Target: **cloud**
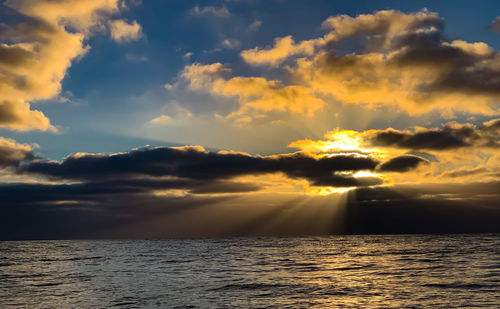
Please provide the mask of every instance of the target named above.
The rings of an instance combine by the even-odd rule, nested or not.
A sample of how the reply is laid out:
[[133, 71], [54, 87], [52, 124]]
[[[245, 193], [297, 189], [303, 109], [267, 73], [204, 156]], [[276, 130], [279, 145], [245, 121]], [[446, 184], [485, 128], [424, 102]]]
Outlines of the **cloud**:
[[127, 23], [126, 21], [122, 20], [114, 20], [110, 22], [110, 32], [111, 36], [116, 42], [121, 43], [139, 40], [143, 35], [141, 26], [135, 20], [131, 23]]
[[241, 44], [239, 40], [233, 39], [226, 39], [222, 42], [222, 46], [229, 49], [237, 49], [239, 48]]
[[209, 89], [213, 84], [217, 80], [221, 78], [224, 75], [232, 71], [221, 63], [215, 63], [208, 65], [203, 65], [199, 63], [195, 63], [190, 65], [185, 66], [180, 76], [189, 82], [190, 89], [195, 90]]
[[323, 152], [343, 150], [354, 150], [359, 149], [368, 151], [381, 148], [391, 148], [411, 150], [421, 150], [448, 151], [463, 148], [476, 148], [495, 149], [500, 147], [500, 119], [493, 119], [483, 123], [477, 127], [471, 123], [461, 124], [454, 122], [447, 123], [438, 128], [427, 128], [417, 127], [410, 130], [398, 130], [390, 128], [382, 130], [374, 129], [359, 132], [352, 130], [335, 130], [325, 134], [326, 140], [312, 140], [308, 139], [295, 141], [289, 144], [289, 148], [297, 148], [304, 151], [318, 153]]
[[197, 5], [188, 12], [192, 15], [200, 16], [202, 15], [211, 14], [217, 17], [224, 18], [228, 18], [231, 14], [225, 5], [221, 7], [209, 6], [203, 6], [201, 7]]
[[383, 105], [395, 106], [412, 114], [420, 114], [436, 110], [447, 112], [468, 112], [492, 115], [498, 112], [498, 104], [500, 97], [500, 53], [483, 42], [468, 42], [461, 40], [448, 40], [444, 34], [444, 21], [435, 13], [425, 10], [408, 14], [393, 10], [387, 10], [353, 17], [342, 15], [329, 17], [322, 25], [328, 31], [323, 37], [295, 42], [291, 36], [276, 38], [273, 47], [257, 48], [241, 51], [241, 57], [251, 65], [265, 65], [279, 67], [287, 60], [285, 68], [292, 76], [292, 80], [295, 84], [309, 89], [318, 95], [330, 95], [340, 102], [362, 104], [368, 107]]
[[[417, 115], [437, 111], [448, 116], [458, 112], [492, 115], [499, 113], [500, 90], [500, 53], [484, 42], [468, 42], [461, 40], [449, 40], [444, 33], [444, 21], [438, 14], [425, 10], [414, 13], [405, 13], [393, 10], [387, 10], [353, 17], [342, 15], [330, 17], [322, 23], [327, 33], [321, 37], [295, 42], [291, 36], [275, 38], [273, 46], [243, 50], [240, 54], [244, 61], [259, 70], [265, 66], [267, 70], [255, 76], [239, 76], [227, 77], [231, 72], [227, 65], [218, 62], [206, 65], [198, 64], [186, 66], [180, 74], [189, 84], [191, 90], [204, 91], [214, 96], [236, 98], [241, 106], [228, 116], [239, 123], [250, 123], [259, 114], [278, 111], [310, 117], [330, 104], [358, 104], [369, 109], [377, 109], [383, 106], [396, 111]], [[272, 79], [264, 76], [273, 69]]]
[[265, 49], [261, 49], [257, 47], [249, 50], [245, 50], [240, 53], [241, 57], [248, 63], [254, 65], [270, 65], [275, 67], [282, 63], [286, 58], [295, 55], [310, 55], [314, 53], [315, 49], [315, 41], [304, 41], [298, 44], [295, 43], [291, 36], [275, 39], [274, 46], [271, 48]]
[[[8, 139], [0, 139], [0, 166], [5, 166], [25, 177], [33, 177], [30, 183], [0, 183], [0, 233], [2, 239], [24, 238], [135, 237], [147, 237], [197, 236], [259, 235], [260, 228], [267, 226], [265, 213], [281, 214], [286, 209], [287, 218], [266, 232], [277, 236], [291, 228], [290, 235], [344, 233], [377, 233], [498, 231], [498, 182], [447, 184], [389, 185], [383, 176], [373, 172], [406, 172], [428, 161], [413, 155], [396, 156], [382, 163], [369, 155], [339, 153], [327, 155], [313, 155], [302, 153], [280, 154], [263, 156], [231, 151], [210, 152], [199, 146], [167, 147], [144, 147], [121, 153], [107, 154], [76, 153], [59, 162], [42, 159], [33, 155], [33, 146], [18, 143]], [[341, 197], [344, 202], [338, 205], [334, 195], [324, 199], [316, 195], [306, 196], [306, 191], [298, 192], [294, 186], [302, 182], [320, 188], [348, 188], [353, 190]], [[485, 122], [480, 128], [490, 128], [497, 126], [497, 120]], [[275, 193], [278, 186], [292, 186], [292, 191]], [[326, 215], [329, 223], [321, 229], [310, 228], [325, 220]], [[249, 223], [260, 217], [253, 229], [249, 229]], [[482, 173], [481, 169], [469, 170], [465, 173]], [[292, 222], [300, 222], [304, 225], [296, 226]], [[227, 224], [227, 216], [233, 219]], [[221, 225], [228, 229], [218, 230]], [[138, 228], [143, 223], [145, 228]]]
[[428, 129], [418, 127], [416, 131], [388, 129], [386, 130], [369, 130], [365, 132], [365, 140], [370, 144], [374, 146], [404, 148], [418, 150], [451, 150], [465, 147], [498, 148], [500, 145], [500, 121], [495, 119], [484, 123], [479, 127], [469, 124], [447, 123], [440, 128]]
[[77, 0], [73, 1], [21, 0], [8, 0], [3, 5], [12, 9], [13, 22], [0, 24], [0, 106], [0, 127], [22, 131], [32, 130], [51, 131], [57, 131], [50, 121], [42, 112], [30, 109], [30, 102], [36, 100], [45, 100], [55, 97], [61, 90], [61, 83], [73, 61], [80, 59], [89, 51], [90, 47], [84, 41], [96, 31], [103, 31], [109, 16], [118, 12], [118, 0], [101, 0], [95, 1]]
[[251, 31], [255, 31], [259, 30], [262, 25], [262, 21], [258, 19], [256, 19], [248, 26], [248, 30]]
[[317, 111], [323, 108], [325, 103], [314, 95], [309, 89], [299, 86], [284, 86], [279, 81], [273, 80], [268, 80], [258, 77], [235, 77], [228, 80], [217, 79], [210, 90], [214, 94], [226, 97], [237, 97], [241, 107], [238, 111], [233, 113], [231, 116], [238, 116], [246, 113], [251, 109], [265, 111], [278, 111], [302, 114], [311, 117]]
[[[69, 156], [60, 162], [42, 159], [32, 155], [32, 147], [4, 139], [0, 141], [0, 164], [9, 167], [20, 176], [32, 177], [29, 183], [0, 183], [0, 217], [9, 216], [13, 221], [1, 225], [3, 238], [11, 234], [11, 223], [16, 222], [17, 229], [27, 223], [27, 213], [37, 218], [30, 231], [35, 230], [46, 236], [54, 229], [69, 237], [76, 237], [75, 227], [86, 235], [91, 231], [122, 226], [124, 220], [137, 223], [160, 216], [169, 216], [213, 204], [224, 205], [226, 200], [270, 192], [276, 193], [276, 187], [293, 187], [305, 182], [313, 186], [348, 187], [381, 185], [384, 181], [376, 176], [356, 176], [359, 171], [374, 170], [379, 162], [367, 156], [341, 154], [332, 156], [317, 157], [299, 153], [260, 156], [231, 151], [209, 152], [199, 146], [139, 148], [127, 152], [111, 154], [97, 154], [77, 153]], [[100, 213], [92, 218], [87, 216], [92, 213]], [[298, 194], [292, 190], [284, 195]], [[85, 220], [89, 225], [78, 225]], [[72, 222], [68, 226], [61, 222]], [[75, 218], [87, 218], [82, 221]]]
[[108, 154], [82, 154], [78, 153], [67, 157], [61, 162], [41, 160], [32, 161], [19, 167], [19, 173], [29, 173], [49, 177], [63, 179], [96, 180], [130, 177], [163, 177], [170, 176], [195, 180], [213, 180], [228, 179], [239, 176], [275, 173], [282, 173], [292, 178], [304, 178], [312, 181], [332, 179], [332, 181], [337, 181], [344, 175], [349, 178], [349, 174], [334, 174], [340, 172], [353, 172], [361, 170], [372, 170], [377, 166], [378, 162], [366, 156], [340, 155], [318, 158], [300, 153], [276, 155], [264, 157], [232, 152], [222, 152], [218, 153], [208, 152], [199, 146], [189, 146], [184, 147], [164, 147], [136, 149], [126, 153]]
[[489, 25], [489, 29], [490, 29], [495, 32], [500, 33], [500, 16], [498, 17]]
[[428, 161], [420, 157], [412, 155], [403, 155], [405, 156], [400, 156], [393, 158], [388, 161], [383, 163], [384, 164], [379, 165], [378, 170], [385, 172], [406, 172], [411, 170], [417, 168], [418, 165], [425, 164], [429, 164]]
[[[499, 182], [479, 182], [464, 184], [425, 184], [408, 186], [400, 185], [389, 187], [359, 188], [348, 193], [345, 220], [346, 224], [343, 233], [368, 234], [379, 234], [448, 233], [469, 233], [490, 232], [498, 230], [498, 225], [494, 222], [500, 218], [500, 209], [497, 202]], [[479, 197], [478, 194], [484, 194]]]
[[157, 125], [172, 126], [181, 125], [184, 123], [192, 121], [193, 114], [176, 100], [172, 100], [161, 109], [162, 114], [156, 117], [149, 121], [150, 124]]
[[259, 77], [234, 77], [226, 80], [223, 76], [231, 72], [231, 70], [220, 63], [205, 65], [195, 63], [185, 67], [181, 75], [189, 84], [190, 89], [205, 91], [217, 96], [232, 98], [237, 98], [240, 106], [238, 110], [229, 115], [230, 118], [241, 119], [252, 110], [265, 111], [263, 112], [276, 111], [303, 114], [310, 117], [317, 111], [322, 109], [325, 104], [321, 99], [314, 96], [310, 89], [300, 86], [286, 86], [275, 80], [269, 80]]
[[[256, 192], [245, 195], [251, 187], [235, 188], [238, 198], [230, 195], [224, 196], [148, 194], [148, 187], [159, 188], [163, 186], [186, 187], [186, 183], [167, 182], [163, 184], [145, 181], [142, 185], [127, 181], [86, 184], [0, 184], [0, 239], [111, 238], [138, 238], [252, 236], [273, 235], [327, 235], [331, 234], [432, 233], [499, 232], [498, 220], [500, 216], [498, 202], [499, 182], [488, 182], [461, 184], [424, 184], [415, 186], [369, 187], [355, 189], [342, 196], [343, 204], [337, 205], [337, 200], [331, 197], [278, 196], [260, 195]], [[216, 191], [218, 183], [208, 191]]]
[[449, 171], [447, 171], [440, 175], [440, 177], [447, 177], [454, 178], [461, 177], [474, 176], [478, 174], [483, 174], [493, 172], [489, 169], [484, 167], [477, 167], [475, 168], [465, 168]]
[[33, 146], [26, 144], [21, 144], [11, 139], [0, 137], [0, 168], [10, 167], [14, 167], [18, 166], [22, 162], [31, 160], [36, 158], [32, 151], [33, 151]]
[[131, 53], [127, 53], [125, 56], [126, 60], [133, 62], [146, 62], [150, 60], [146, 55], [140, 54]]
[[454, 128], [447, 126], [437, 129], [421, 129], [415, 132], [409, 131], [408, 130], [402, 131], [392, 129], [382, 130], [370, 130], [367, 134], [366, 138], [370, 144], [374, 146], [403, 148], [417, 150], [447, 150], [471, 146], [470, 139], [475, 139], [474, 129], [468, 126], [464, 127]]
[[175, 119], [171, 119], [173, 118], [167, 115], [161, 115], [151, 120], [150, 122], [154, 124], [158, 124], [167, 125], [171, 124], [174, 120]]
[[188, 52], [183, 55], [183, 59], [186, 61], [190, 61], [191, 57], [193, 54], [193, 52]]
[[414, 14], [406, 14], [393, 10], [381, 11], [372, 14], [361, 14], [354, 18], [346, 15], [341, 15], [330, 17], [322, 23], [324, 28], [330, 31], [324, 36], [316, 39], [304, 40], [296, 44], [291, 36], [275, 39], [274, 46], [266, 49], [255, 48], [252, 50], [243, 51], [241, 54], [244, 60], [251, 64], [258, 65], [262, 65], [267, 64], [276, 65], [284, 61], [286, 58], [297, 55], [313, 55], [318, 48], [325, 47], [332, 43], [337, 43], [343, 40], [358, 37], [366, 37], [374, 43], [373, 41], [377, 41], [384, 40], [386, 45], [392, 39], [399, 34], [412, 28], [416, 28], [422, 25], [436, 26], [441, 28], [442, 20], [434, 13], [429, 13], [425, 11]]

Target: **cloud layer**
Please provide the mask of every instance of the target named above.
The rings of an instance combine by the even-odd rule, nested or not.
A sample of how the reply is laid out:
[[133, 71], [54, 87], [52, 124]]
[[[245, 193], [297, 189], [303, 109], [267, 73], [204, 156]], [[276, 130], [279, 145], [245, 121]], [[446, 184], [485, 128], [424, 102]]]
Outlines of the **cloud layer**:
[[351, 130], [339, 130], [330, 132], [325, 135], [326, 140], [300, 140], [292, 143], [288, 146], [292, 148], [298, 148], [310, 152], [322, 152], [340, 149], [339, 140], [343, 137], [348, 136], [348, 140], [354, 144], [349, 144], [351, 151], [360, 148], [365, 148], [369, 149], [378, 148], [391, 148], [413, 150], [423, 150], [446, 151], [463, 148], [488, 149], [497, 149], [500, 145], [500, 119], [493, 119], [483, 123], [478, 126], [469, 123], [461, 124], [454, 122], [447, 123], [438, 128], [432, 128], [416, 127], [412, 129], [398, 130], [390, 128], [382, 130], [374, 129], [359, 132]]
[[263, 112], [278, 111], [301, 114], [311, 117], [317, 111], [323, 108], [325, 104], [323, 100], [315, 96], [311, 90], [305, 87], [297, 85], [291, 85], [287, 86], [276, 80], [269, 80], [259, 77], [242, 77], [224, 78], [231, 70], [219, 63], [204, 65], [196, 63], [185, 67], [181, 75], [189, 84], [191, 90], [205, 91], [213, 95], [222, 97], [237, 98], [240, 108], [229, 115], [229, 117], [244, 122], [248, 119], [246, 115], [251, 111], [259, 111]]
[[233, 178], [239, 176], [278, 173], [282, 173], [292, 178], [304, 178], [314, 183], [324, 183], [331, 182], [333, 186], [357, 186], [355, 180], [349, 175], [334, 174], [340, 172], [355, 172], [361, 170], [373, 170], [379, 162], [366, 156], [348, 155], [338, 155], [327, 157], [315, 157], [300, 153], [268, 156], [264, 157], [232, 152], [221, 152], [217, 153], [209, 152], [198, 146], [175, 148], [164, 147], [136, 149], [130, 152], [107, 155], [101, 154], [77, 154], [69, 156], [61, 162], [41, 160], [36, 160], [23, 165], [18, 169], [19, 173], [27, 173], [62, 179], [87, 180], [108, 179], [121, 179], [125, 177], [164, 177], [168, 176], [187, 179], [204, 181]]
[[[216, 63], [205, 65], [197, 64], [186, 66], [180, 75], [191, 84], [191, 90], [208, 92], [214, 96], [236, 98], [242, 107], [230, 115], [240, 119], [251, 120], [255, 111], [264, 112], [277, 111], [302, 114], [310, 117], [322, 109], [333, 99], [344, 104], [355, 103], [371, 109], [386, 106], [415, 115], [436, 111], [449, 115], [458, 112], [492, 115], [499, 113], [500, 91], [500, 53], [484, 42], [469, 42], [462, 40], [449, 40], [444, 33], [444, 20], [436, 13], [425, 10], [414, 13], [404, 13], [393, 9], [355, 16], [339, 15], [330, 17], [322, 23], [327, 33], [321, 37], [297, 42], [290, 36], [275, 38], [273, 45], [264, 48], [258, 47], [241, 51], [240, 55], [246, 63], [266, 75], [264, 68], [274, 68], [282, 76], [281, 80], [271, 79], [261, 76], [235, 76], [231, 78], [222, 77], [232, 74], [227, 65]], [[223, 76], [215, 73], [215, 66], [224, 72]]]
[[[427, 112], [434, 109], [455, 110], [491, 114], [495, 112], [500, 95], [499, 90], [500, 70], [498, 66], [500, 54], [482, 41], [471, 43], [460, 40], [448, 41], [443, 32], [444, 21], [435, 13], [424, 10], [416, 13], [407, 14], [391, 10], [353, 16], [343, 15], [329, 17], [322, 26], [329, 31], [324, 37], [295, 43], [290, 37], [276, 39], [274, 47], [267, 49], [258, 49], [243, 51], [240, 55], [250, 64], [255, 65], [264, 64], [277, 65], [288, 58], [299, 55], [308, 57], [296, 59], [296, 65], [289, 68], [290, 72], [299, 83], [319, 93], [328, 94], [345, 103], [382, 104], [394, 105], [412, 113]], [[355, 40], [358, 46], [351, 53], [342, 52], [344, 42]]]

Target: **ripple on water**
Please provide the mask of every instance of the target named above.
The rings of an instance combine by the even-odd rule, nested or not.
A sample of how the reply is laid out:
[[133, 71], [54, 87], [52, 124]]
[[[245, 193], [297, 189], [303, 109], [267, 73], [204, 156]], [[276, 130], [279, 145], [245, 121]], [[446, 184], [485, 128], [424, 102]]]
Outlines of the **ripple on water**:
[[275, 238], [108, 241], [52, 241], [0, 242], [0, 308], [49, 308], [57, 304], [57, 308], [229, 308], [238, 307], [283, 308], [311, 307], [316, 308], [336, 307], [359, 308], [377, 307], [386, 308], [451, 308], [474, 307], [497, 308], [500, 303], [500, 251], [500, 235], [409, 235], [405, 236], [356, 236], [300, 238]]

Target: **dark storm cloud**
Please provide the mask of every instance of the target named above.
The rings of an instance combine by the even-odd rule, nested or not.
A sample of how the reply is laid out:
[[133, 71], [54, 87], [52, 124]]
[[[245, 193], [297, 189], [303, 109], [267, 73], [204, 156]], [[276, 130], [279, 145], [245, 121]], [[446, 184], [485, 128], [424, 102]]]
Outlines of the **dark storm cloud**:
[[369, 141], [375, 146], [394, 146], [399, 148], [418, 149], [443, 150], [470, 146], [470, 144], [466, 142], [464, 137], [454, 135], [453, 132], [439, 130], [430, 130], [422, 132], [404, 132], [391, 129], [387, 129], [376, 133]]
[[[263, 213], [271, 212], [273, 218], [287, 213], [287, 219], [265, 231], [268, 235], [281, 235], [285, 232], [291, 235], [302, 235], [318, 231], [309, 229], [321, 218], [313, 218], [307, 209], [318, 215], [323, 206], [332, 202], [318, 197], [308, 198], [305, 212], [285, 212], [306, 200], [302, 194], [296, 194], [297, 198], [278, 203], [279, 195], [259, 192], [267, 184], [241, 183], [232, 178], [239, 176], [281, 172], [289, 177], [306, 179], [314, 186], [357, 187], [377, 186], [383, 181], [375, 177], [352, 177], [355, 172], [361, 170], [375, 170], [381, 166], [392, 171], [405, 171], [427, 161], [419, 157], [408, 155], [395, 158], [382, 164], [368, 157], [348, 155], [317, 158], [300, 153], [262, 157], [228, 152], [208, 152], [198, 147], [169, 148], [158, 147], [136, 149], [129, 152], [114, 154], [78, 154], [70, 156], [61, 162], [33, 159], [14, 162], [20, 173], [31, 173], [66, 182], [62, 184], [34, 183], [0, 184], [0, 239], [152, 237], [194, 236], [244, 236], [261, 234], [247, 229], [236, 229], [252, 218], [267, 218]], [[395, 233], [432, 231], [436, 232], [493, 231], [498, 226], [491, 224], [498, 216], [498, 183], [455, 186], [377, 187], [365, 190], [353, 190], [347, 197], [345, 210], [339, 212], [329, 231], [321, 229], [320, 233], [369, 233], [390, 232]], [[265, 195], [261, 201], [254, 198]]]
[[239, 193], [255, 191], [261, 188], [257, 185], [230, 182], [226, 181], [214, 181], [207, 183], [202, 181], [184, 180], [140, 179], [99, 181], [92, 182], [68, 184], [15, 183], [7, 184], [0, 184], [0, 199], [7, 205], [41, 205], [49, 203], [57, 203], [63, 201], [72, 201], [75, 203], [98, 203], [103, 201], [103, 199], [112, 199], [127, 196], [131, 201], [143, 199], [145, 195], [150, 195], [151, 192], [157, 190], [164, 190], [181, 189], [193, 193], [199, 194], [222, 193]]
[[374, 146], [402, 148], [416, 150], [448, 150], [466, 147], [498, 147], [500, 138], [500, 119], [495, 119], [484, 123], [479, 128], [469, 124], [462, 125], [454, 123], [446, 124], [440, 128], [426, 129], [420, 129], [415, 131], [388, 129], [384, 130], [370, 130], [365, 139], [366, 142]]
[[[264, 188], [265, 184], [242, 182], [234, 179], [239, 176], [281, 173], [291, 178], [306, 179], [313, 186], [348, 187], [372, 186], [383, 184], [383, 179], [376, 177], [353, 177], [354, 172], [362, 170], [374, 170], [381, 163], [369, 157], [349, 154], [320, 157], [315, 157], [302, 153], [284, 154], [269, 156], [255, 156], [231, 152], [209, 152], [197, 146], [142, 148], [115, 154], [77, 154], [69, 156], [61, 162], [40, 159], [33, 156], [30, 147], [6, 140], [11, 149], [20, 148], [14, 157], [10, 152], [5, 152], [3, 161], [14, 169], [21, 175], [35, 175], [62, 182], [61, 184], [32, 183], [28, 184], [0, 184], [0, 199], [11, 207], [35, 205], [87, 205], [104, 205], [111, 200], [127, 198], [131, 203], [155, 196], [187, 196], [242, 193], [258, 191]], [[419, 163], [404, 162], [406, 168], [392, 167], [392, 171], [406, 171]], [[383, 166], [393, 166], [394, 162], [388, 161]]]
[[109, 155], [82, 154], [70, 156], [61, 162], [49, 161], [35, 161], [22, 166], [19, 170], [20, 173], [33, 173], [56, 178], [92, 180], [90, 179], [111, 178], [129, 176], [171, 176], [199, 180], [225, 179], [239, 176], [281, 172], [290, 177], [314, 180], [321, 177], [334, 177], [333, 172], [346, 171], [373, 170], [378, 163], [373, 158], [348, 155], [339, 155], [330, 157], [316, 158], [300, 153], [264, 157], [233, 153], [221, 153], [207, 152], [196, 147], [178, 148], [159, 147], [135, 149], [129, 152]]
[[[32, 157], [31, 148], [6, 139], [12, 148], [26, 147], [25, 152], [13, 159], [4, 160], [21, 175], [35, 175], [63, 182], [59, 184], [41, 183], [8, 183], [0, 185], [0, 230], [2, 239], [33, 238], [115, 237], [107, 232], [123, 228], [128, 224], [140, 224], [154, 220], [160, 216], [170, 216], [192, 211], [214, 203], [221, 205], [236, 197], [242, 197], [246, 193], [260, 191], [266, 184], [239, 182], [233, 178], [239, 176], [278, 173], [282, 173], [292, 178], [307, 179], [312, 186], [353, 187], [379, 185], [383, 181], [375, 177], [352, 177], [353, 173], [360, 170], [373, 170], [380, 163], [369, 157], [354, 155], [341, 155], [317, 158], [301, 153], [266, 156], [257, 156], [228, 152], [208, 152], [199, 147], [164, 147], [135, 149], [129, 152], [113, 154], [74, 154], [61, 162], [44, 160]], [[125, 235], [130, 238], [131, 232], [126, 229]]]
[[[131, 238], [171, 237], [285, 235], [293, 236], [313, 234], [318, 235], [329, 234], [436, 233], [499, 232], [500, 208], [498, 204], [500, 182], [459, 184], [398, 185], [391, 187], [360, 188], [351, 191], [345, 195], [345, 204], [339, 205], [332, 204], [332, 198], [320, 197], [297, 198], [278, 203], [266, 196], [262, 200], [271, 205], [257, 210], [258, 200], [250, 199], [245, 203], [237, 203], [234, 197], [202, 197], [198, 196], [168, 197], [134, 193], [108, 194], [104, 191], [94, 195], [95, 190], [76, 186], [24, 185], [4, 185], [0, 187], [0, 197], [12, 196], [12, 191], [18, 196], [18, 200], [10, 199], [8, 203], [0, 203], [0, 239], [112, 238], [116, 237]], [[328, 209], [340, 208], [334, 217], [325, 222], [325, 204]], [[79, 201], [72, 200], [72, 190], [88, 197]], [[58, 203], [51, 202], [50, 197], [55, 193], [60, 194]], [[314, 229], [321, 221], [324, 229]], [[296, 208], [307, 200], [307, 207]], [[33, 204], [29, 199], [42, 201]]]
[[360, 188], [349, 192], [344, 221], [344, 229], [339, 232], [358, 234], [388, 234], [433, 233], [500, 233], [500, 207], [498, 203], [500, 186], [498, 182], [490, 183], [454, 184], [437, 184], [367, 188]]
[[[84, 238], [108, 238], [117, 237], [114, 233], [118, 230], [125, 229], [123, 236], [129, 238], [139, 234], [146, 238], [150, 229], [154, 229], [151, 224], [155, 221], [166, 216], [172, 216], [225, 201], [228, 197], [208, 197], [188, 195], [180, 197], [172, 196], [158, 196], [147, 194], [136, 188], [130, 191], [115, 187], [98, 187], [103, 185], [92, 184], [60, 185], [25, 184], [11, 184], [0, 186], [0, 196], [5, 199], [0, 205], [0, 239], [51, 239]], [[171, 229], [163, 224], [150, 235], [158, 237], [165, 236], [161, 231]], [[146, 222], [145, 229], [135, 230], [127, 228], [127, 224], [139, 224]]]
[[428, 164], [428, 161], [420, 157], [412, 155], [404, 155], [400, 156], [390, 159], [389, 161], [385, 162], [378, 167], [379, 171], [390, 172], [406, 172], [410, 170], [415, 169], [418, 165], [423, 164]]

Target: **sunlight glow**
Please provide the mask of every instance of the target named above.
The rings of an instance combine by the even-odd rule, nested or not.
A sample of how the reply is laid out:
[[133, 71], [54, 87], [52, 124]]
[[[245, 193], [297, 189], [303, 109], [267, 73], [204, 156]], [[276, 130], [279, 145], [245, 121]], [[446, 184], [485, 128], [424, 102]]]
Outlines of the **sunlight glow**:
[[376, 173], [374, 173], [370, 171], [359, 171], [355, 173], [354, 172], [353, 177], [357, 178], [364, 177], [380, 177], [380, 175]]
[[329, 140], [327, 142], [323, 151], [327, 152], [333, 150], [352, 150], [359, 149], [361, 140], [359, 132], [351, 130], [343, 130], [339, 131], [335, 131], [329, 132], [326, 136]]
[[355, 189], [355, 187], [309, 187], [306, 194], [320, 196], [324, 196], [334, 194], [340, 194], [344, 193], [353, 189]]

